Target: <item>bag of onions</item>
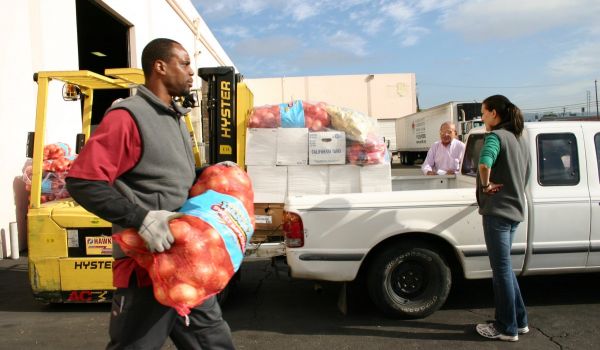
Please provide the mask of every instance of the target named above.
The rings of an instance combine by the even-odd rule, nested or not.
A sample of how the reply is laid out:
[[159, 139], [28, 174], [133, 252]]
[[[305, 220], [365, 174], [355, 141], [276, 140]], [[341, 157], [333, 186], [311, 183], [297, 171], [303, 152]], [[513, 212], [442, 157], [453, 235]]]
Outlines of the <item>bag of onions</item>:
[[148, 251], [143, 240], [134, 229], [128, 229], [113, 235], [125, 253], [147, 269], [152, 280], [155, 298], [162, 304], [175, 308], [181, 316], [187, 316], [192, 308], [224, 289], [242, 262], [246, 246], [254, 232], [254, 215], [253, 192], [249, 177], [243, 170], [236, 166], [227, 166], [218, 164], [206, 168], [190, 192], [191, 197], [180, 210], [184, 216], [171, 220], [170, 225], [175, 241], [170, 249], [161, 253], [152, 253]]

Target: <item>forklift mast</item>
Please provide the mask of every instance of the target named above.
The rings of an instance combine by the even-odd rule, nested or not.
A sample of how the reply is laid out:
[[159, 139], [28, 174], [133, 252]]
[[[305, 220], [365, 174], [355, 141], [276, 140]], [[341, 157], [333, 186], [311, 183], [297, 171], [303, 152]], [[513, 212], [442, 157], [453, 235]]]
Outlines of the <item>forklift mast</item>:
[[243, 78], [240, 74], [235, 72], [235, 68], [230, 66], [222, 66], [220, 67], [210, 67], [198, 69], [198, 75], [203, 80], [202, 89], [202, 141], [209, 146], [205, 151], [206, 160], [209, 164], [213, 164], [224, 161], [232, 161], [244, 166], [246, 122], [252, 110], [253, 104], [253, 96], [246, 84], [242, 82]]

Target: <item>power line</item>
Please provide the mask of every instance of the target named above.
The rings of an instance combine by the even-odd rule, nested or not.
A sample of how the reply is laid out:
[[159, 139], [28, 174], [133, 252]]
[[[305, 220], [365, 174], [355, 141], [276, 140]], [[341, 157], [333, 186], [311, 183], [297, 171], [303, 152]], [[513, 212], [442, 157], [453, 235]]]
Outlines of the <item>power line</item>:
[[523, 111], [539, 110], [554, 109], [561, 109], [565, 107], [573, 107], [571, 108], [578, 107], [585, 107], [587, 104], [587, 102], [584, 102], [580, 103], [568, 104], [564, 104], [557, 106], [540, 107], [534, 108], [519, 108]]
[[534, 85], [512, 86], [470, 86], [462, 85], [440, 84], [430, 83], [424, 82], [426, 83], [417, 83], [417, 85], [426, 86], [450, 87], [457, 88], [465, 88], [488, 89], [520, 89], [537, 88], [541, 88], [559, 86], [564, 86], [564, 84], [556, 84]]

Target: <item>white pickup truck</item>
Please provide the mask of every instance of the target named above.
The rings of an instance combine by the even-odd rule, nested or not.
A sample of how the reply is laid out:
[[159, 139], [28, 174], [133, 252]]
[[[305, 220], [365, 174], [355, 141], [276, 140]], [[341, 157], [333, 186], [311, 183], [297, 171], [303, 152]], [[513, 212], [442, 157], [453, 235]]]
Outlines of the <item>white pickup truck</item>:
[[[491, 272], [475, 195], [475, 177], [479, 151], [483, 142], [483, 129], [478, 127], [469, 134], [461, 173], [449, 182], [452, 188], [335, 195], [290, 196], [285, 204], [284, 232], [286, 237], [286, 254], [292, 277], [328, 281], [352, 281], [360, 277], [364, 278], [368, 292], [375, 305], [388, 315], [412, 318], [425, 317], [440, 308], [446, 300], [454, 278], [464, 277], [468, 279], [491, 278]], [[527, 206], [526, 221], [519, 226], [512, 249], [513, 268], [518, 276], [600, 271], [600, 122], [527, 122], [523, 136], [529, 141], [532, 163], [530, 179], [526, 190]]]

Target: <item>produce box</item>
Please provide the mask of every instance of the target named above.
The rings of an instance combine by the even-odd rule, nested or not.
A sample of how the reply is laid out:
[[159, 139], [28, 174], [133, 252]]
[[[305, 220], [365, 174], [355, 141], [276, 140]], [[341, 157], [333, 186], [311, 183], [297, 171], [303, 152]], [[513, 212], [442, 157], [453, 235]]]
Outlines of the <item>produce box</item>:
[[308, 165], [308, 128], [277, 128], [276, 165]]
[[361, 192], [388, 192], [392, 191], [391, 178], [391, 166], [389, 162], [384, 164], [370, 165], [360, 167], [360, 186]]
[[309, 165], [328, 164], [346, 164], [346, 140], [345, 133], [341, 131], [325, 131], [323, 132], [309, 132], [308, 140], [309, 160]]
[[288, 167], [284, 166], [247, 166], [247, 172], [252, 182], [255, 203], [283, 203], [287, 194]]
[[329, 194], [353, 193], [357, 193], [361, 192], [360, 181], [360, 166], [352, 165], [329, 165]]
[[275, 165], [277, 152], [276, 153], [277, 141], [277, 129], [261, 128], [248, 128], [246, 135], [245, 163], [247, 166], [252, 165]]
[[255, 210], [256, 228], [257, 231], [268, 230], [280, 230], [281, 228], [283, 216], [283, 203], [255, 203], [254, 206]]
[[329, 168], [325, 165], [317, 165], [315, 166], [292, 166], [288, 167], [288, 195], [322, 194], [328, 194], [328, 186]]

